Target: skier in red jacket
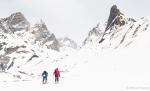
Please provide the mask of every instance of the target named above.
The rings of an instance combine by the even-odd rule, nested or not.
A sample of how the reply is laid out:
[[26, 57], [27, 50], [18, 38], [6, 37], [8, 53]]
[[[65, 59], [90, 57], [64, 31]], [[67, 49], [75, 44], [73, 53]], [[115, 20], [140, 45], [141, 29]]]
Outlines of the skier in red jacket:
[[60, 72], [57, 67], [54, 72], [55, 79], [55, 83], [59, 83]]

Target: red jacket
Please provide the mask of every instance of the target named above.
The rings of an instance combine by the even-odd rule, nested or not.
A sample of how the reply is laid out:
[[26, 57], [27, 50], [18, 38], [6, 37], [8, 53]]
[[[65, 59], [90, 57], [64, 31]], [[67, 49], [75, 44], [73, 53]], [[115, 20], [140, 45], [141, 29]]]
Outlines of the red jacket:
[[60, 73], [57, 67], [54, 72], [55, 77], [60, 77]]

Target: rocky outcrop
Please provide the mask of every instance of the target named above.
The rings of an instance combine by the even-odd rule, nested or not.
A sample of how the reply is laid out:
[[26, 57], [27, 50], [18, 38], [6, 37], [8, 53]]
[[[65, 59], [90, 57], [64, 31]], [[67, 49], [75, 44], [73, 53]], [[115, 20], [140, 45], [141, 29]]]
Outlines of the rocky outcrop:
[[58, 52], [59, 48], [59, 44], [54, 34], [53, 33], [49, 33], [51, 32], [47, 29], [47, 27], [43, 21], [41, 20], [39, 23], [35, 24], [36, 25], [32, 28], [33, 30], [33, 32], [32, 32], [35, 37], [35, 42], [38, 41], [43, 45], [46, 44], [47, 46], [47, 48], [57, 50]]
[[112, 27], [113, 26], [115, 25], [113, 24], [120, 25], [124, 25], [125, 23], [125, 21], [120, 20], [124, 17], [121, 15], [123, 15], [117, 7], [116, 5], [113, 5], [111, 8], [109, 17], [107, 23], [107, 25], [105, 31], [106, 31]]
[[30, 23], [29, 23], [21, 12], [17, 12], [12, 14], [10, 15], [12, 16], [5, 18], [4, 18], [0, 20], [0, 27], [3, 32], [8, 33], [13, 33], [17, 31], [25, 30], [28, 31], [30, 27]]
[[32, 60], [34, 58], [38, 58], [39, 56], [35, 54], [31, 55], [33, 56], [28, 60], [28, 62]]
[[54, 34], [50, 34], [52, 35], [48, 37], [47, 38], [44, 42], [46, 45], [48, 49], [53, 49], [57, 51], [59, 51], [60, 44], [59, 43]]
[[32, 33], [34, 34], [35, 40], [36, 41], [41, 41], [45, 39], [51, 35], [52, 34], [48, 31], [47, 27], [43, 21], [38, 22], [40, 23], [35, 24], [33, 28], [32, 29]]
[[0, 56], [0, 70], [4, 71], [7, 67], [8, 62], [10, 61], [10, 57], [9, 56], [1, 55]]
[[5, 55], [10, 54], [17, 51], [19, 48], [26, 48], [26, 46], [15, 46], [17, 47], [12, 47], [6, 48], [4, 49], [5, 53]]
[[0, 50], [2, 50], [4, 45], [7, 45], [6, 42], [2, 42], [1, 44], [0, 42]]

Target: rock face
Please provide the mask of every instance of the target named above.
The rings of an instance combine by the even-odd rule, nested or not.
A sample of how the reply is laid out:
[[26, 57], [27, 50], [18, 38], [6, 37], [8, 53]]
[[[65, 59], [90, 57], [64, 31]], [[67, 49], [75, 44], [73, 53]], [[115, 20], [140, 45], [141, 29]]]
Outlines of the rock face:
[[5, 70], [7, 67], [8, 62], [10, 61], [10, 57], [8, 56], [4, 56], [0, 55], [0, 71], [5, 71]]
[[46, 38], [52, 34], [48, 31], [47, 27], [43, 21], [38, 22], [40, 23], [35, 24], [33, 28], [32, 29], [33, 31], [32, 32], [35, 36], [35, 41], [40, 41]]
[[47, 47], [47, 48], [51, 49], [49, 48], [59, 51], [60, 45], [54, 34], [50, 34], [52, 35], [48, 37], [44, 42], [46, 43]]
[[47, 27], [43, 21], [40, 21], [40, 23], [35, 24], [33, 28], [31, 29], [33, 29], [32, 33], [34, 34], [35, 38], [35, 42], [39, 41], [42, 45], [46, 44], [47, 46], [47, 48], [52, 49], [59, 51], [59, 45], [58, 41], [53, 33], [49, 33], [51, 32], [47, 29]]
[[30, 23], [29, 23], [21, 12], [19, 12], [11, 14], [11, 16], [0, 20], [0, 27], [2, 28], [3, 32], [9, 33], [13, 33], [17, 31], [25, 30], [28, 31], [30, 27]]
[[117, 7], [116, 5], [113, 5], [111, 8], [109, 17], [107, 23], [106, 30], [105, 28], [106, 31], [111, 28], [114, 24], [119, 25], [124, 25], [125, 22], [121, 21], [122, 17], [123, 19], [122, 15], [123, 15]]

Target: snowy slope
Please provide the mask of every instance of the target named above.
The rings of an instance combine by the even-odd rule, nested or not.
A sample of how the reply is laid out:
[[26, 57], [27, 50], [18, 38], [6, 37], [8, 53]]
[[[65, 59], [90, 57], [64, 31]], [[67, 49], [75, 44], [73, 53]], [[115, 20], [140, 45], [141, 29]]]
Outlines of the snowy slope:
[[[147, 91], [150, 89], [149, 86], [150, 77], [149, 68], [150, 68], [149, 63], [149, 55], [150, 50], [149, 48], [150, 44], [147, 39], [148, 38], [149, 38], [150, 31], [148, 31], [141, 34], [141, 35], [132, 45], [127, 48], [121, 50], [117, 50], [110, 53], [103, 54], [99, 53], [99, 49], [88, 49], [84, 48], [77, 52], [76, 54], [69, 57], [68, 60], [74, 61], [78, 62], [79, 65], [68, 73], [62, 73], [62, 76], [65, 76], [65, 78], [61, 78], [61, 80], [60, 84], [56, 85], [57, 84], [53, 84], [54, 79], [52, 75], [49, 76], [49, 84], [45, 85], [41, 85], [41, 78], [35, 80], [29, 81], [19, 82], [15, 82], [1, 83], [1, 88], [2, 88], [7, 91], [12, 90], [17, 91], [21, 90], [23, 91], [32, 90], [40, 91], [44, 90], [45, 91], [53, 90], [54, 91], [84, 91], [82, 90], [89, 91], [93, 90], [100, 91], [121, 91], [119, 90], [128, 91], [134, 91], [132, 90], [139, 91]], [[51, 71], [48, 72], [51, 73]]]

